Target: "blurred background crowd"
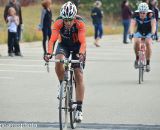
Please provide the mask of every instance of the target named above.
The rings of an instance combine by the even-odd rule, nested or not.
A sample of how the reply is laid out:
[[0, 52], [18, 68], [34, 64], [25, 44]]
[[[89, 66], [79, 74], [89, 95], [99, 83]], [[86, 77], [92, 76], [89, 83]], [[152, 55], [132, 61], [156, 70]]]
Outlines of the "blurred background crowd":
[[[160, 5], [160, 1], [154, 0], [141, 0], [143, 1], [137, 0], [98, 0], [102, 3], [101, 4], [99, 8], [102, 13], [102, 18], [101, 22], [102, 26], [98, 26], [98, 29], [100, 29], [100, 37], [103, 33], [104, 35], [109, 34], [123, 34], [123, 43], [128, 43], [127, 36], [128, 31], [130, 23], [130, 20], [134, 11], [137, 9], [137, 5], [141, 2], [148, 2], [150, 9], [154, 11], [156, 16], [157, 22], [157, 28], [158, 26], [158, 19], [160, 14], [156, 12], [158, 9]], [[18, 2], [21, 9], [20, 14], [19, 23], [18, 27], [21, 31], [21, 37], [19, 34], [19, 38], [18, 41], [21, 40], [24, 42], [39, 41], [45, 41], [47, 40], [43, 39], [44, 35], [38, 28], [42, 16], [41, 11], [43, 8], [42, 4], [42, 0], [15, 0]], [[93, 16], [92, 18], [91, 13], [95, 7], [95, 1], [97, 0], [70, 0], [70, 1], [74, 2], [78, 9], [78, 14], [84, 17], [85, 19], [86, 24], [87, 28], [87, 36], [94, 36], [96, 37], [94, 33], [94, 27], [92, 23], [95, 22]], [[8, 2], [13, 0], [0, 0], [0, 44], [5, 43], [7, 43], [8, 39], [7, 30], [7, 26], [6, 21], [3, 17], [5, 8]], [[62, 4], [68, 1], [68, 0], [52, 0], [51, 6], [49, 7], [52, 14], [52, 22], [57, 18], [59, 14], [59, 10]], [[16, 54], [21, 55], [20, 50], [17, 46], [18, 50]], [[94, 45], [99, 46], [97, 41], [96, 40]]]

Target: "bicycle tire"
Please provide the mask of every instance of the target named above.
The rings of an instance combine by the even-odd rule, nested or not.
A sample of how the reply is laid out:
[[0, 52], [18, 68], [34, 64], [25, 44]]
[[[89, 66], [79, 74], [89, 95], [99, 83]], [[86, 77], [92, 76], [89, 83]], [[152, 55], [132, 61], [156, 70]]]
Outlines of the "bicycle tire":
[[73, 92], [74, 88], [72, 87], [75, 87], [75, 84], [73, 72], [71, 72], [71, 77], [70, 84], [71, 86], [69, 92], [70, 92], [69, 96], [70, 106], [70, 125], [73, 130], [74, 128], [75, 130], [76, 126], [75, 116], [76, 108], [72, 106], [75, 105], [73, 103]]
[[144, 80], [144, 67], [143, 65], [142, 72], [142, 83]]
[[61, 84], [60, 89], [59, 104], [59, 122], [60, 130], [62, 130], [67, 129], [68, 121], [68, 94], [66, 86], [66, 82], [64, 80]]
[[49, 74], [50, 70], [49, 66], [47, 66], [47, 67], [47, 71]]
[[139, 84], [143, 83], [142, 82], [143, 74], [143, 66], [142, 62], [140, 62], [139, 71]]

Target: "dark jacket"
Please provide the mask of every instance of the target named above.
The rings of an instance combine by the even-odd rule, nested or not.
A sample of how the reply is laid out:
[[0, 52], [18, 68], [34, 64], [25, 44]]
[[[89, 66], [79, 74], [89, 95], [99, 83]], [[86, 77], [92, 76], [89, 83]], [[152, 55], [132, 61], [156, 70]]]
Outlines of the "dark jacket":
[[132, 13], [132, 12], [129, 6], [126, 6], [122, 7], [122, 19], [125, 20], [131, 19]]
[[20, 24], [23, 24], [22, 18], [21, 7], [19, 3], [14, 4], [11, 2], [9, 2], [6, 6], [4, 12], [4, 19], [7, 23], [8, 9], [11, 7], [15, 8], [17, 15], [19, 16]]
[[156, 20], [157, 21], [158, 21], [159, 13], [159, 9], [156, 7], [150, 6], [150, 8], [153, 12], [155, 16]]
[[79, 3], [80, 5], [80, 0], [72, 0], [72, 1], [76, 6], [78, 10]]
[[41, 22], [39, 26], [40, 29], [49, 28], [51, 28], [52, 18], [52, 13], [50, 9], [50, 11], [46, 9], [42, 9], [41, 16]]
[[102, 22], [103, 15], [101, 9], [100, 9], [96, 7], [92, 9], [91, 14], [93, 24], [101, 24]]

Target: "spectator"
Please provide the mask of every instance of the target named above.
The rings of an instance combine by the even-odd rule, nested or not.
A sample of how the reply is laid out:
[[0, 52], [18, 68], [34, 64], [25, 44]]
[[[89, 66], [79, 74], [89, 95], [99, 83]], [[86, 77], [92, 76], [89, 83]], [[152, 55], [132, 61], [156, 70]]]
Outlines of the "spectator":
[[73, 2], [76, 6], [77, 8], [77, 12], [79, 7], [80, 1], [81, 0], [72, 0], [72, 4]]
[[149, 6], [149, 0], [142, 0], [142, 2], [146, 2]]
[[159, 15], [159, 10], [157, 6], [158, 4], [157, 0], [151, 0], [150, 3], [150, 8], [153, 12], [155, 16], [156, 20], [156, 32], [155, 37], [156, 35], [156, 40], [158, 40], [158, 21], [159, 17], [158, 19]]
[[127, 44], [128, 43], [127, 38], [130, 25], [132, 13], [131, 8], [129, 6], [129, 1], [128, 0], [124, 0], [122, 3], [121, 7], [122, 11], [122, 21], [124, 28], [123, 39], [123, 43]]
[[14, 45], [14, 50], [15, 48], [14, 52], [16, 56], [22, 56], [21, 52], [20, 51], [20, 47], [19, 43], [21, 35], [21, 28], [23, 23], [22, 19], [21, 8], [20, 4], [16, 1], [18, 0], [10, 0], [8, 4], [6, 6], [4, 12], [4, 19], [6, 22], [7, 24], [8, 20], [7, 22], [8, 13], [8, 9], [11, 7], [15, 8], [17, 16], [19, 17], [19, 24], [17, 28], [17, 43], [18, 44]]
[[[14, 55], [14, 53], [13, 46], [17, 46], [18, 42], [17, 35], [17, 28], [19, 24], [19, 18], [16, 14], [16, 12], [15, 8], [11, 7], [8, 9], [8, 14], [9, 14], [6, 20], [7, 20], [8, 26], [8, 52], [9, 56], [13, 57]], [[15, 48], [15, 52], [17, 52], [17, 50], [16, 50], [17, 48]]]
[[94, 26], [95, 32], [95, 37], [94, 35], [95, 41], [94, 43], [96, 47], [100, 47], [99, 42], [99, 41], [102, 37], [103, 33], [102, 21], [103, 15], [103, 11], [100, 9], [102, 5], [101, 1], [96, 1], [94, 4], [95, 7], [92, 9], [91, 13], [92, 21]]
[[42, 2], [42, 6], [43, 8], [41, 14], [41, 22], [39, 26], [39, 29], [42, 30], [43, 36], [43, 41], [42, 46], [43, 44], [44, 55], [47, 53], [46, 46], [47, 37], [49, 42], [51, 35], [51, 29], [52, 17], [51, 6], [51, 2], [52, 4], [51, 0], [43, 0]]

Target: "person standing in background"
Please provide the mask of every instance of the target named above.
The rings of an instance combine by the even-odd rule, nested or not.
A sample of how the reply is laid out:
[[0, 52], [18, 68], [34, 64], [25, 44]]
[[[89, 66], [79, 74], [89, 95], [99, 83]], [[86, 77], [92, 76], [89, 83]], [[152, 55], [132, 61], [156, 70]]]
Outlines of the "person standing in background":
[[102, 5], [101, 1], [96, 1], [94, 4], [95, 7], [93, 8], [91, 12], [91, 16], [95, 31], [95, 37], [94, 35], [95, 40], [94, 44], [96, 47], [100, 47], [99, 42], [99, 41], [102, 37], [103, 33], [102, 21], [103, 15], [103, 11], [100, 9]]
[[159, 14], [159, 10], [157, 6], [158, 4], [157, 0], [151, 0], [150, 3], [150, 8], [153, 12], [155, 16], [156, 20], [156, 30], [155, 37], [156, 35], [156, 40], [158, 40], [158, 24]]
[[16, 56], [22, 56], [20, 49], [19, 40], [20, 42], [21, 34], [22, 25], [23, 23], [22, 18], [21, 7], [19, 3], [18, 4], [17, 0], [9, 0], [9, 3], [5, 6], [4, 15], [4, 19], [6, 23], [8, 23], [7, 19], [8, 15], [8, 10], [11, 6], [12, 7], [16, 10], [16, 13], [19, 18], [19, 24], [17, 28], [17, 43], [18, 44], [14, 45], [14, 50], [15, 48], [14, 52]]
[[[16, 10], [12, 7], [11, 6], [8, 10], [8, 14], [9, 14], [7, 18], [8, 30], [8, 52], [9, 56], [13, 57], [14, 55], [13, 51], [14, 53], [13, 47], [14, 45], [17, 46], [16, 44], [18, 44], [17, 33], [17, 28], [19, 24], [19, 18], [16, 14]], [[17, 50], [16, 50], [17, 48], [15, 48], [15, 52], [17, 52]]]
[[150, 1], [148, 0], [142, 0], [142, 2], [144, 2], [148, 4], [148, 6]]
[[51, 32], [52, 17], [51, 5], [52, 1], [50, 0], [43, 0], [42, 2], [42, 6], [43, 8], [41, 14], [41, 19], [39, 27], [39, 30], [42, 30], [43, 35], [43, 39], [42, 46], [43, 44], [44, 55], [48, 54], [47, 53], [46, 46], [47, 37], [49, 42], [51, 36], [52, 30]]
[[127, 39], [128, 37], [128, 33], [130, 25], [132, 13], [131, 8], [129, 6], [129, 1], [128, 0], [124, 0], [122, 3], [121, 7], [122, 11], [122, 22], [124, 27], [123, 38], [123, 43], [126, 44], [128, 43]]
[[77, 8], [77, 12], [78, 12], [80, 1], [81, 0], [72, 0], [72, 4], [73, 2]]

